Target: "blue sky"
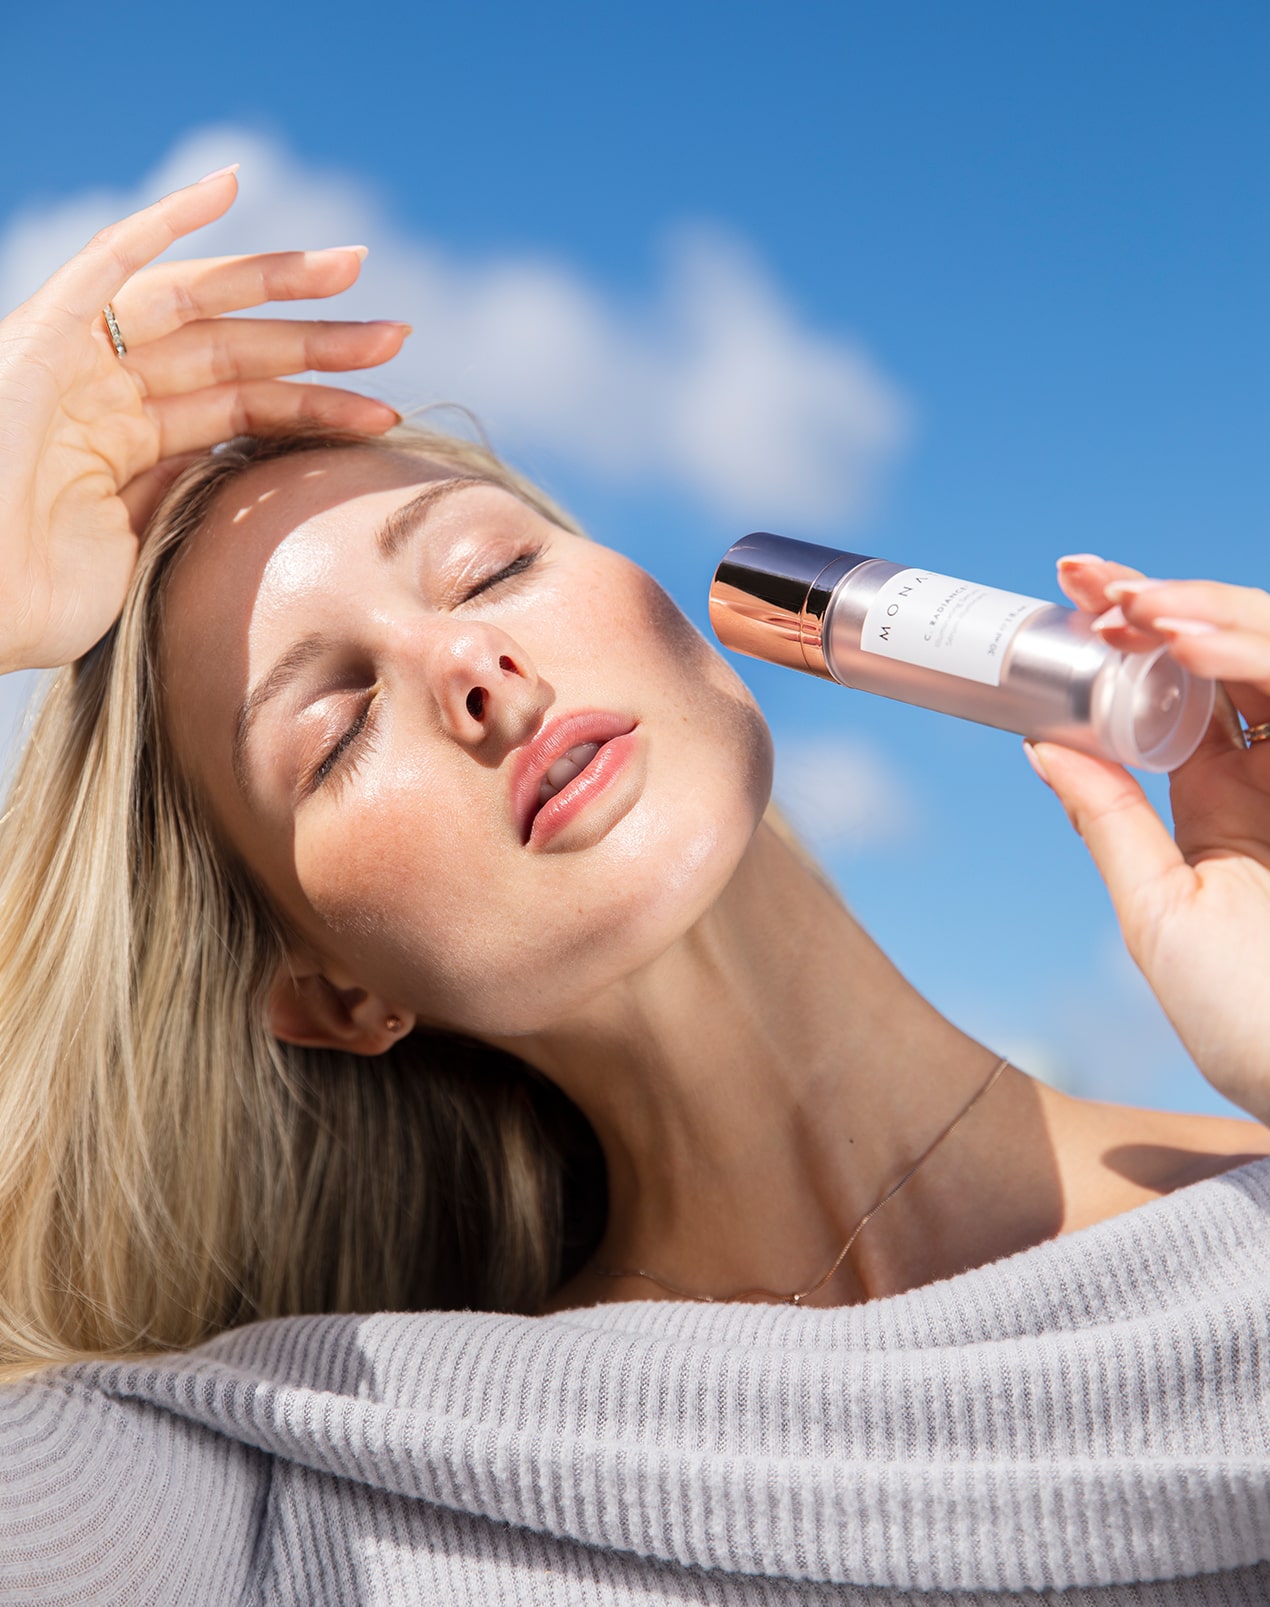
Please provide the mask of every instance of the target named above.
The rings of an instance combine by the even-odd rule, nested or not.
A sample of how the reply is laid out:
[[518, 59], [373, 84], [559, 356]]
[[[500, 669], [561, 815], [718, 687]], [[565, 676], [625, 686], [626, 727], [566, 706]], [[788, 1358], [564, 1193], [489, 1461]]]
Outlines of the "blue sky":
[[[1260, 3], [1014, 3], [511, 5], [376, 7], [360, 22], [346, 8], [219, 5], [212, 14], [142, 2], [117, 15], [57, 1], [6, 20], [6, 94], [0, 108], [0, 284], [10, 301], [115, 207], [239, 157], [243, 196], [222, 248], [339, 243], [345, 227], [372, 245], [355, 314], [416, 318], [412, 356], [378, 383], [400, 405], [448, 396], [475, 402], [499, 443], [605, 538], [650, 566], [700, 624], [712, 564], [736, 535], [766, 526], [1046, 596], [1059, 553], [1093, 549], [1163, 575], [1203, 573], [1265, 585], [1270, 577], [1270, 319], [1270, 10]], [[782, 750], [781, 785], [859, 916], [913, 980], [962, 1026], [1081, 1092], [1174, 1108], [1219, 1109], [1121, 952], [1106, 896], [1054, 802], [1030, 773], [1014, 739], [745, 663]]]

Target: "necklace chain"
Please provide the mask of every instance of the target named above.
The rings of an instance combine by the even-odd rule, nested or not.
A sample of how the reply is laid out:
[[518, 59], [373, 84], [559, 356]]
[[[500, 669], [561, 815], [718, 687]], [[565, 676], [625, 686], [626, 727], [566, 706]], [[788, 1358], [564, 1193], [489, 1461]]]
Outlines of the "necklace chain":
[[1009, 1065], [1008, 1059], [1001, 1058], [980, 1087], [904, 1173], [857, 1222], [832, 1265], [817, 1281], [807, 1288], [793, 1293], [784, 1293], [763, 1288], [746, 1288], [727, 1295], [704, 1295], [687, 1291], [643, 1268], [616, 1269], [590, 1265], [586, 1270], [601, 1277], [639, 1277], [654, 1283], [668, 1292], [684, 1299], [702, 1303], [727, 1303], [747, 1296], [762, 1295], [783, 1304], [799, 1306], [820, 1290], [835, 1274], [865, 1226], [908, 1182], [934, 1151], [951, 1133], [989, 1091]]

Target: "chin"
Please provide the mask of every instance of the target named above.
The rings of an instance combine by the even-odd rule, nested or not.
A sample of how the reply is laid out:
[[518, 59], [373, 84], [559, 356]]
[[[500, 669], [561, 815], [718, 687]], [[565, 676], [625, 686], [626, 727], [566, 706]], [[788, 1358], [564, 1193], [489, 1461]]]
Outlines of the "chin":
[[[628, 844], [627, 896], [610, 906], [588, 936], [581, 964], [598, 986], [629, 976], [660, 959], [713, 909], [741, 865], [766, 811], [772, 784], [772, 744], [765, 724], [755, 710], [757, 723], [752, 746], [736, 749], [731, 773], [716, 778], [717, 785], [699, 784], [678, 807], [648, 814]], [[605, 953], [607, 976], [599, 978], [594, 961]]]
[[655, 796], [640, 825], [640, 840], [634, 845], [643, 870], [634, 876], [644, 893], [637, 906], [624, 911], [631, 928], [640, 934], [645, 959], [654, 958], [697, 923], [722, 894], [744, 858], [770, 803], [774, 771], [774, 750], [770, 730], [747, 687], [725, 662], [707, 648], [711, 662], [706, 673], [712, 683], [709, 710], [699, 728], [710, 731], [700, 768], [694, 768], [689, 787], [682, 786], [683, 774], [660, 775]]
[[766, 810], [772, 782], [772, 742], [766, 725], [752, 701], [736, 705], [736, 719], [745, 727], [746, 741], [712, 749], [712, 761], [695, 773], [686, 792], [673, 776], [660, 776], [652, 794], [614, 829], [584, 882], [575, 885], [570, 917], [552, 922], [533, 942], [519, 942], [515, 950], [526, 963], [512, 975], [504, 969], [502, 986], [475, 1012], [468, 994], [464, 1030], [508, 1046], [517, 1038], [543, 1033], [601, 1003], [607, 993], [659, 961], [705, 917], [724, 892], [744, 859]]

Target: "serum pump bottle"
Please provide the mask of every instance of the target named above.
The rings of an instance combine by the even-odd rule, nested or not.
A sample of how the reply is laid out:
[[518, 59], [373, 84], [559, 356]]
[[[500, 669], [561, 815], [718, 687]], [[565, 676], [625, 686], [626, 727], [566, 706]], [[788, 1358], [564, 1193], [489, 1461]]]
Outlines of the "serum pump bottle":
[[709, 598], [711, 623], [720, 641], [729, 648], [859, 689], [1072, 748], [1148, 771], [1173, 770], [1194, 752], [1213, 714], [1215, 684], [1184, 671], [1164, 648], [1132, 654], [1115, 650], [1094, 633], [1088, 616], [1068, 607], [876, 558], [756, 532], [732, 545], [717, 568]]

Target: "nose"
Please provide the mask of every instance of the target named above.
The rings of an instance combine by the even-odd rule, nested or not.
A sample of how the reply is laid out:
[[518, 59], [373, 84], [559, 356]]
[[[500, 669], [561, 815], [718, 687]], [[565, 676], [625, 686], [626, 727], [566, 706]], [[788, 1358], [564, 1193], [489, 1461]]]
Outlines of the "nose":
[[452, 738], [471, 750], [480, 750], [497, 764], [508, 749], [519, 744], [538, 726], [551, 696], [525, 649], [495, 625], [475, 622], [440, 625], [436, 645], [434, 688], [441, 725]]

